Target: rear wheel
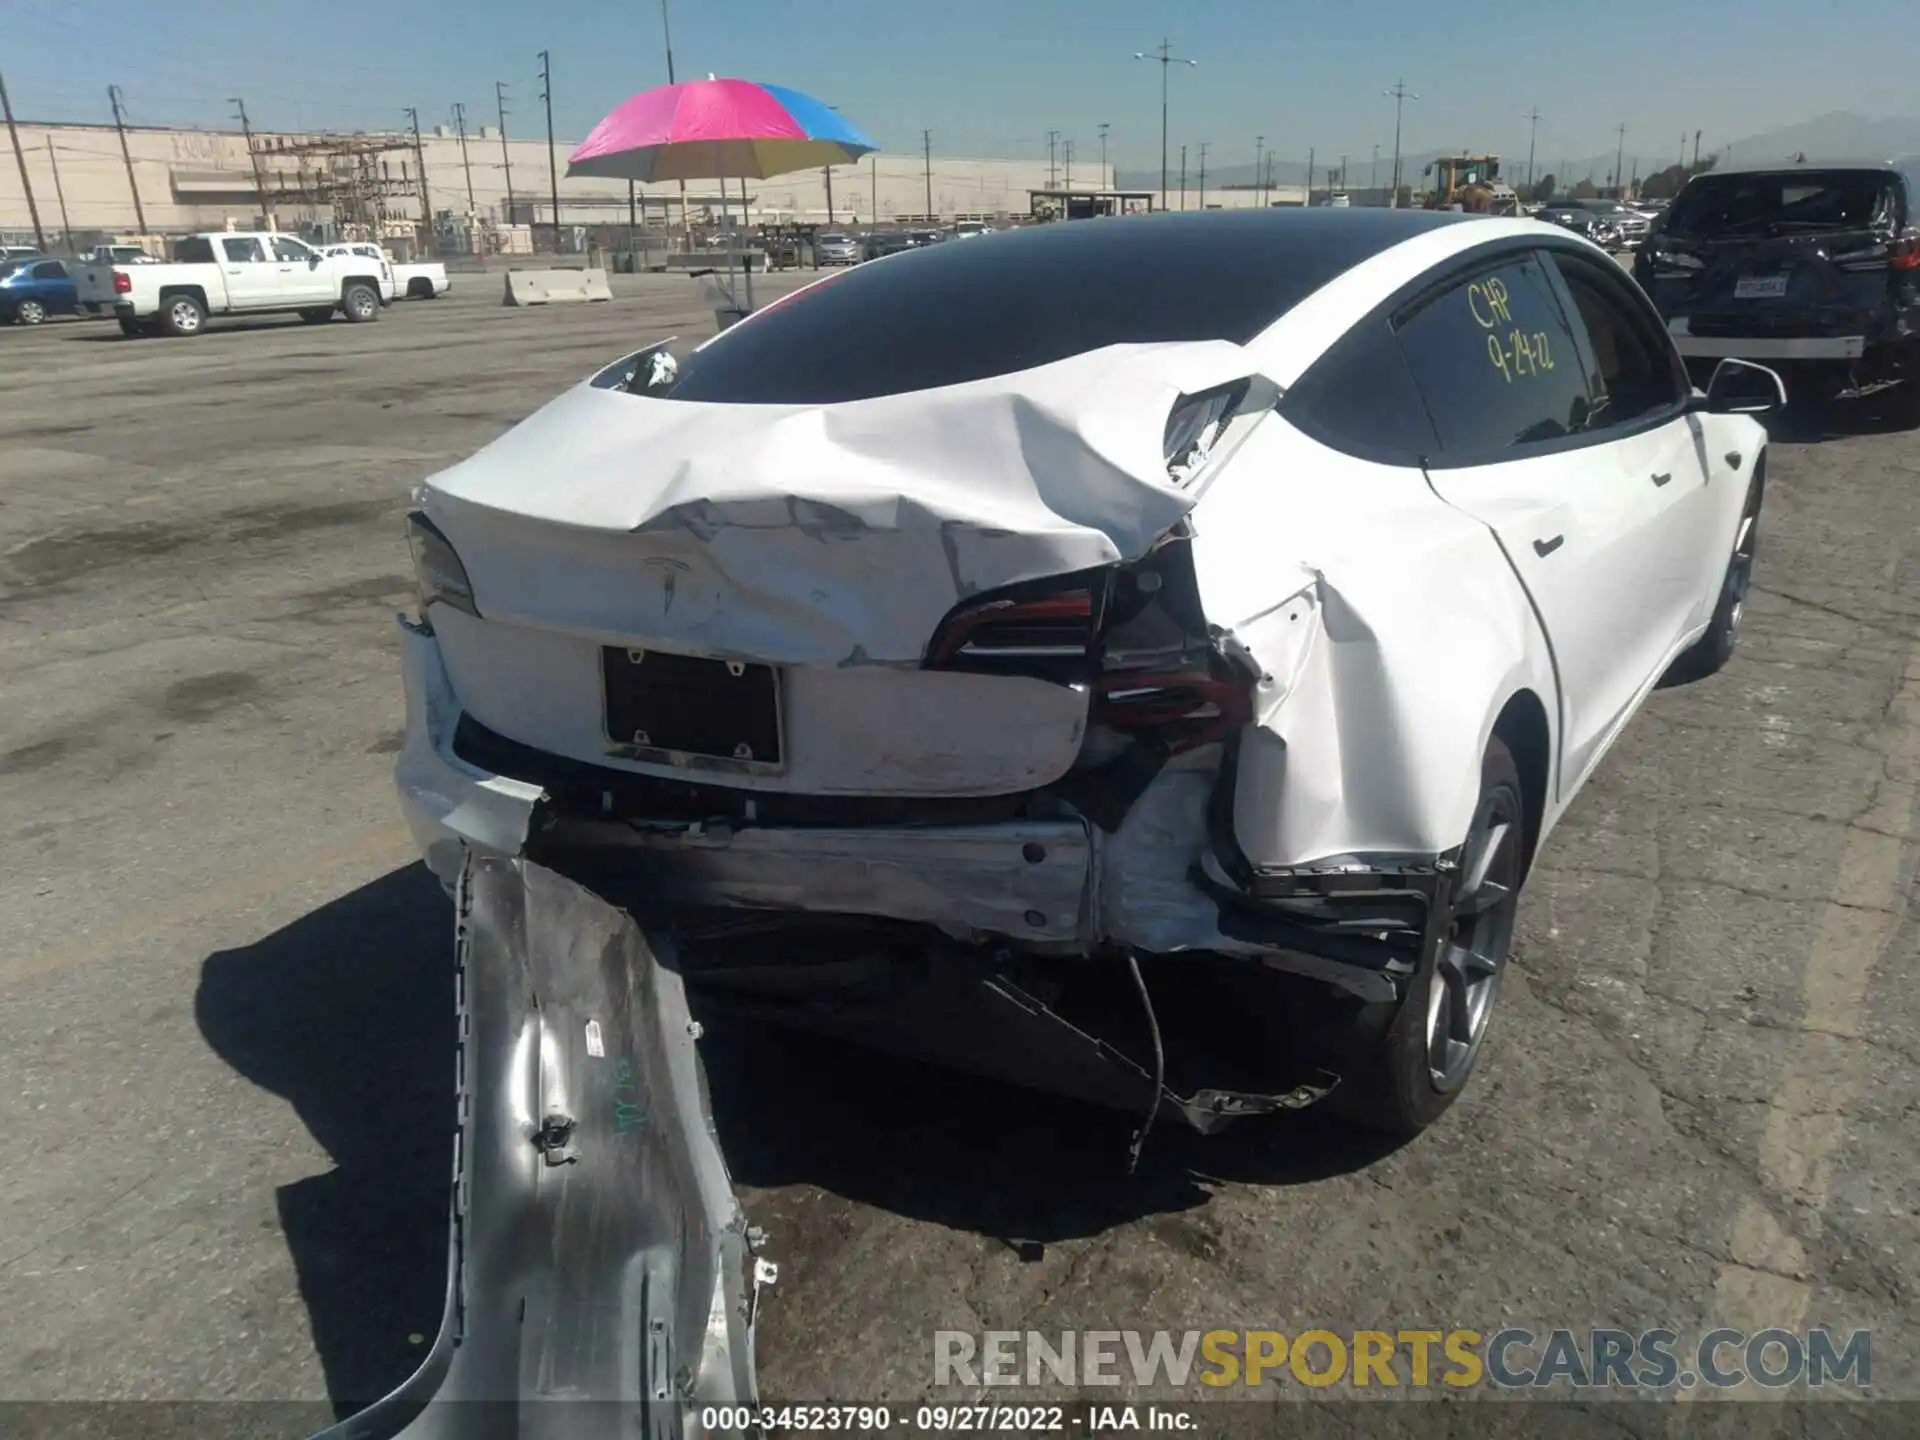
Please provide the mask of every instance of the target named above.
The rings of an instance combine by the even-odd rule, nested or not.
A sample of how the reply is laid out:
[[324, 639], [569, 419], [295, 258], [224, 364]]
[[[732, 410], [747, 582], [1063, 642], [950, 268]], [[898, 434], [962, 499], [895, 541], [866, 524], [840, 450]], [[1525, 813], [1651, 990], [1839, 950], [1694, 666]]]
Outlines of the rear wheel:
[[37, 300], [26, 299], [17, 304], [15, 315], [17, 322], [23, 325], [39, 325], [46, 319], [47, 313], [43, 304]]
[[177, 337], [197, 335], [203, 329], [206, 312], [200, 302], [192, 295], [174, 295], [163, 299], [159, 320], [164, 333]]
[[378, 319], [380, 306], [379, 296], [371, 287], [363, 283], [351, 283], [344, 290], [341, 308], [350, 323], [367, 323]]
[[1706, 633], [1674, 661], [1660, 683], [1667, 685], [1690, 683], [1717, 673], [1730, 660], [1736, 647], [1757, 551], [1759, 514], [1764, 487], [1764, 460], [1749, 491], [1713, 615]]
[[1431, 1125], [1458, 1098], [1470, 1077], [1489, 1026], [1502, 975], [1512, 949], [1526, 850], [1526, 812], [1518, 769], [1504, 740], [1494, 737], [1483, 758], [1479, 796], [1454, 880], [1437, 940], [1397, 1005], [1364, 1006], [1340, 1064], [1341, 1082], [1331, 1098], [1340, 1113], [1368, 1128], [1408, 1139]]

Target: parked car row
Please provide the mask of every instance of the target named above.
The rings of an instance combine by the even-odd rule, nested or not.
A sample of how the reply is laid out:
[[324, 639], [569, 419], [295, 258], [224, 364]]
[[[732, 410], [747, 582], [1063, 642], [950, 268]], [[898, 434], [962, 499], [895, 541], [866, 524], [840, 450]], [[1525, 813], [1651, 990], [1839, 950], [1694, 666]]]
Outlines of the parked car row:
[[992, 227], [977, 221], [961, 221], [949, 228], [926, 227], [906, 230], [877, 230], [863, 235], [839, 231], [820, 234], [815, 242], [818, 263], [822, 265], [852, 265], [910, 249], [992, 233]]
[[340, 315], [357, 324], [377, 319], [382, 308], [401, 298], [436, 298], [450, 291], [450, 279], [442, 262], [399, 264], [379, 245], [349, 241], [320, 250], [293, 236], [271, 232], [219, 232], [192, 235], [175, 242], [172, 260], [159, 262], [134, 247], [104, 246], [84, 263], [34, 253], [0, 260], [0, 323], [38, 324], [57, 314], [84, 314], [115, 318], [126, 336], [157, 333], [182, 336], [198, 333], [211, 317], [286, 312], [316, 324]]

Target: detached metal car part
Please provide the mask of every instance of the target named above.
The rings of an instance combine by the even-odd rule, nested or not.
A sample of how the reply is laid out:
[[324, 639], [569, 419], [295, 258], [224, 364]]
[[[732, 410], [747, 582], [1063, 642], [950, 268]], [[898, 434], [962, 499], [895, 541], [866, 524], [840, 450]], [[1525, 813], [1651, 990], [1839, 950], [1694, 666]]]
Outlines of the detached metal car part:
[[[985, 236], [835, 273], [763, 309], [671, 365], [664, 344], [624, 357], [421, 489], [410, 521], [422, 615], [401, 622], [409, 727], [395, 777], [428, 865], [451, 885], [523, 871], [535, 896], [570, 887], [524, 942], [557, 994], [619, 995], [618, 966], [686, 983], [691, 1004], [760, 1014], [1134, 1111], [1134, 1156], [1158, 1117], [1209, 1130], [1240, 1116], [1331, 1100], [1360, 1123], [1410, 1135], [1446, 1110], [1474, 1068], [1512, 942], [1517, 896], [1538, 845], [1656, 683], [1713, 672], [1732, 654], [1756, 544], [1766, 434], [1750, 416], [1783, 398], [1772, 373], [1732, 361], [1698, 394], [1648, 300], [1595, 246], [1528, 221], [1349, 209], [1160, 216]], [[703, 1187], [687, 1210], [720, 1236], [724, 1207]], [[663, 1002], [634, 1044], [659, 1043], [682, 1013]], [[544, 1116], [515, 1109], [524, 1165]], [[681, 1261], [724, 1271], [703, 1241]]]
[[754, 1294], [772, 1268], [756, 1258], [708, 1117], [692, 1021], [671, 948], [645, 936], [635, 921], [567, 879], [526, 861], [474, 855], [458, 878], [459, 1127], [454, 1172], [447, 1304], [441, 1327], [424, 1363], [399, 1390], [323, 1433], [318, 1440], [568, 1440], [698, 1433], [697, 1410], [752, 1399]]

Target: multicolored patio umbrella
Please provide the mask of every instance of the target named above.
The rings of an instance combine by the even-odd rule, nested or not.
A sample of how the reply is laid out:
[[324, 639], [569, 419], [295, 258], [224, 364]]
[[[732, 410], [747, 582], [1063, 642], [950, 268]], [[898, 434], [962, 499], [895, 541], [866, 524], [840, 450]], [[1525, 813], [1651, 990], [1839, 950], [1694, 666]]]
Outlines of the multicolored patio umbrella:
[[762, 179], [812, 167], [851, 163], [879, 147], [828, 105], [796, 90], [739, 79], [711, 79], [662, 86], [635, 95], [606, 116], [570, 155], [567, 175], [634, 180], [643, 183], [684, 180]]

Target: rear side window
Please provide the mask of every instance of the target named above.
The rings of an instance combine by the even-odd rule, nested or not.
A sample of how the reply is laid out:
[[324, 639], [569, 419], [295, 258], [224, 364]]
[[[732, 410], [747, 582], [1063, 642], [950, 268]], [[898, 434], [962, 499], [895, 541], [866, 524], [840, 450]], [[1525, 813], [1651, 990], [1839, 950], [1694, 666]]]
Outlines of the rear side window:
[[1687, 395], [1676, 366], [1671, 343], [1654, 330], [1647, 316], [1625, 291], [1620, 276], [1607, 274], [1603, 268], [1576, 256], [1555, 253], [1551, 258], [1568, 291], [1576, 341], [1589, 380], [1587, 429], [1627, 426], [1672, 411]]
[[182, 239], [174, 244], [173, 256], [175, 263], [214, 263], [216, 259], [211, 241], [206, 237], [195, 236]]
[[1305, 433], [1336, 450], [1385, 464], [1418, 465], [1438, 449], [1437, 435], [1387, 319], [1374, 316], [1339, 340], [1287, 391], [1279, 407], [1281, 414]]
[[1395, 331], [1440, 441], [1443, 464], [1489, 463], [1520, 446], [1561, 439], [1582, 429], [1587, 417], [1586, 379], [1571, 334], [1540, 258], [1530, 255], [1508, 259], [1454, 283], [1400, 315]]
[[63, 265], [57, 261], [49, 261], [36, 264], [32, 271], [32, 278], [41, 279], [61, 279], [66, 277], [66, 271]]

